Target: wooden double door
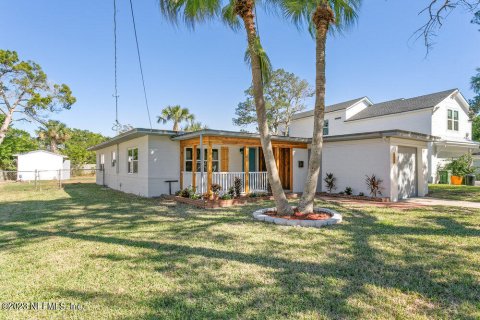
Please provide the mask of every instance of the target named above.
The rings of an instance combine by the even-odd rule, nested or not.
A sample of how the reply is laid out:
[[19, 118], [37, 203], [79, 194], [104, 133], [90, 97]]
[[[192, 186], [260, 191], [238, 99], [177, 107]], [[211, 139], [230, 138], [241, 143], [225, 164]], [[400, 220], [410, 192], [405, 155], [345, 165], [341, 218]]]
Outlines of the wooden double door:
[[[292, 190], [292, 149], [288, 148], [274, 147], [274, 154], [281, 182], [282, 182], [282, 187], [286, 190]], [[262, 148], [259, 148], [259, 165], [260, 171], [267, 171], [264, 159], [264, 156]]]

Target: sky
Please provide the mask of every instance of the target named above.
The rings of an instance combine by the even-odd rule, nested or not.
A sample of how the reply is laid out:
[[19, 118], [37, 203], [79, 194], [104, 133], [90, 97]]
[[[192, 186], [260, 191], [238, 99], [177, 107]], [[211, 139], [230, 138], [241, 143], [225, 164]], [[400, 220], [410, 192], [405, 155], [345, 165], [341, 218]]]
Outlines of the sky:
[[[478, 27], [469, 23], [473, 15], [460, 9], [450, 15], [435, 39], [435, 45], [428, 55], [422, 41], [415, 41], [412, 35], [426, 20], [426, 15], [418, 15], [428, 0], [364, 0], [357, 23], [341, 35], [329, 36], [327, 44], [327, 82], [326, 103], [332, 104], [367, 95], [374, 102], [411, 97], [458, 87], [467, 99], [473, 96], [469, 81], [480, 63], [480, 34]], [[99, 0], [68, 1], [60, 0], [33, 1], [28, 0], [0, 0], [0, 31], [0, 48], [17, 51], [22, 60], [32, 60], [40, 64], [52, 82], [69, 84], [77, 101], [70, 109], [49, 117], [64, 122], [70, 127], [85, 129], [111, 136], [115, 134], [111, 129], [115, 119], [114, 88], [113, 1]], [[251, 73], [244, 61], [246, 39], [243, 29], [235, 32], [218, 22], [213, 21], [197, 26], [194, 31], [182, 25], [172, 26], [160, 13], [156, 0], [133, 0], [138, 35], [153, 128], [171, 129], [172, 124], [157, 124], [156, 117], [165, 106], [178, 104], [189, 109], [203, 123], [213, 129], [240, 130], [232, 124], [236, 105], [244, 99], [244, 91], [251, 84]], [[262, 42], [275, 68], [283, 68], [314, 85], [315, 73], [315, 43], [306, 30], [300, 30], [277, 15], [259, 10], [258, 24]], [[128, 0], [117, 0], [119, 120], [122, 124], [148, 128], [149, 124], [143, 94]], [[33, 132], [38, 124], [16, 122], [14, 126]], [[308, 107], [313, 109], [313, 100], [308, 100]]]

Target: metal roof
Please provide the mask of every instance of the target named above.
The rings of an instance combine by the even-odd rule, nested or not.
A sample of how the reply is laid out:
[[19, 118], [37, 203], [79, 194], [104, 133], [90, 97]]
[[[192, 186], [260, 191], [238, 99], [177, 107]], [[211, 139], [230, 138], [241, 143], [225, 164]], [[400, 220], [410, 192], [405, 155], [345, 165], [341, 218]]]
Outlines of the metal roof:
[[114, 137], [104, 142], [86, 149], [90, 151], [93, 151], [105, 148], [116, 144], [147, 135], [170, 136], [178, 134], [178, 132], [170, 130], [147, 129], [145, 128], [135, 128]]

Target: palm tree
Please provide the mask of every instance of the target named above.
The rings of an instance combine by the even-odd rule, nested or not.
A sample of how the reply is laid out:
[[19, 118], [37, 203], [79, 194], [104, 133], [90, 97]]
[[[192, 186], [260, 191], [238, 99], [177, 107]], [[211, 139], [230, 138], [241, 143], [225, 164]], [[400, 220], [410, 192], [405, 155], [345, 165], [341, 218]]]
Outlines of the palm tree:
[[208, 129], [208, 126], [204, 125], [200, 122], [190, 121], [190, 123], [189, 123], [182, 128], [183, 131], [191, 132], [198, 131], [206, 129]]
[[48, 122], [44, 124], [44, 127], [39, 128], [36, 132], [38, 139], [48, 146], [50, 151], [56, 153], [58, 150], [58, 145], [63, 144], [71, 138], [70, 131], [65, 124], [58, 121], [53, 120], [49, 120]]
[[258, 127], [261, 143], [263, 149], [268, 178], [277, 209], [278, 214], [293, 214], [293, 210], [286, 198], [279, 176], [275, 161], [267, 119], [265, 102], [263, 90], [263, 85], [267, 82], [271, 69], [271, 64], [261, 44], [257, 31], [255, 23], [255, 0], [227, 0], [223, 2], [218, 0], [159, 0], [161, 11], [168, 18], [175, 23], [182, 20], [192, 27], [197, 23], [220, 16], [223, 22], [235, 30], [240, 29], [242, 22], [247, 35], [247, 41], [248, 47], [245, 56], [245, 60], [250, 64], [252, 76], [253, 93], [257, 116]]
[[179, 124], [184, 121], [192, 121], [195, 119], [194, 115], [190, 113], [188, 108], [182, 108], [179, 104], [174, 106], [168, 106], [161, 111], [161, 115], [157, 117], [157, 123], [163, 122], [163, 124], [173, 120], [173, 131], [180, 131]]
[[326, 82], [325, 69], [326, 60], [325, 51], [327, 35], [329, 31], [340, 31], [345, 27], [353, 23], [357, 17], [357, 12], [360, 6], [361, 0], [306, 0], [302, 1], [294, 0], [271, 0], [281, 7], [284, 14], [298, 26], [307, 25], [311, 35], [315, 38], [316, 44], [316, 71], [314, 121], [314, 127], [312, 141], [311, 153], [307, 178], [304, 185], [304, 191], [300, 200], [298, 210], [305, 213], [313, 211], [314, 200], [321, 164], [323, 141], [323, 131], [325, 107], [325, 86]]

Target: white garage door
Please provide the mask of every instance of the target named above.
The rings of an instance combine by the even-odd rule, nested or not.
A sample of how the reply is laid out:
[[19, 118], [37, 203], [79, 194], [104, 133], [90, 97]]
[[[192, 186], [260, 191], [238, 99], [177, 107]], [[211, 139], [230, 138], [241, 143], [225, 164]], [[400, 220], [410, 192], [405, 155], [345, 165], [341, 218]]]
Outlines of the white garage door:
[[405, 147], [399, 146], [398, 151], [398, 195], [399, 199], [403, 199], [417, 196], [417, 176], [416, 153], [416, 148], [412, 147]]

